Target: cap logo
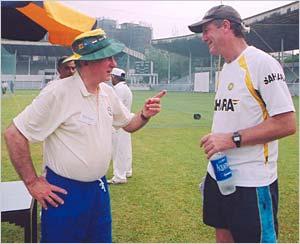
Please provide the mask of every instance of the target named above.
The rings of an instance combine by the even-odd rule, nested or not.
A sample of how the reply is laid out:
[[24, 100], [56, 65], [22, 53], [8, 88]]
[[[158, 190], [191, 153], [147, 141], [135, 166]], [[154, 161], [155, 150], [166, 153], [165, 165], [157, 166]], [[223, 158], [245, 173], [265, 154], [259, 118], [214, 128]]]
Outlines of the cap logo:
[[74, 42], [72, 45], [72, 51], [75, 53], [82, 55], [90, 54], [91, 53], [99, 50], [111, 44], [111, 40], [107, 39], [105, 35], [99, 35], [97, 36], [86, 36], [76, 40]]
[[78, 45], [78, 49], [80, 49], [84, 48], [84, 45], [82, 43]]
[[73, 60], [84, 60], [88, 61], [104, 59], [104, 58], [111, 57], [119, 53], [123, 50], [125, 46], [121, 43], [107, 37], [105, 32], [100, 28], [82, 33], [75, 38], [73, 42], [71, 47], [73, 54], [69, 57], [63, 61], [66, 62]]

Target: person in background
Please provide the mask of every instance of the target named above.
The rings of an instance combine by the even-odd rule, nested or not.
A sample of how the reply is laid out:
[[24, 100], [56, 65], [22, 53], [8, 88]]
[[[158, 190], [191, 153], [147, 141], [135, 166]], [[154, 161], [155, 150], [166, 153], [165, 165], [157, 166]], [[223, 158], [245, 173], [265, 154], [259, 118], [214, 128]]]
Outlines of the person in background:
[[14, 93], [14, 91], [15, 81], [11, 80], [10, 79], [9, 84], [10, 91], [13, 95]]
[[[59, 79], [63, 79], [68, 77], [74, 75], [76, 71], [76, 66], [74, 61], [73, 60], [67, 61], [69, 62], [64, 62], [64, 60], [69, 56], [62, 56], [62, 57], [58, 59], [57, 63], [57, 67], [58, 77], [54, 79], [56, 80]], [[45, 88], [49, 82], [49, 81], [47, 82], [45, 78], [44, 78], [41, 84], [41, 89]]]
[[67, 61], [69, 62], [64, 62], [64, 61], [67, 57], [68, 56], [64, 56], [60, 58], [57, 63], [57, 70], [59, 74], [59, 79], [61, 79], [66, 78], [75, 74], [76, 70], [76, 66], [74, 61], [73, 60]]
[[1, 83], [2, 95], [5, 95], [7, 91], [8, 87], [8, 85], [7, 81], [1, 81]]
[[[113, 175], [112, 179], [108, 180], [108, 184], [120, 184], [127, 183], [127, 177], [132, 177], [132, 153], [131, 134], [121, 128], [113, 131], [113, 139], [112, 137], [113, 149], [112, 157], [113, 163]], [[132, 100], [132, 93], [130, 89], [126, 83], [126, 74], [124, 70], [118, 68], [114, 68], [111, 73], [111, 77], [113, 86], [116, 93], [122, 102], [129, 111], [131, 110]]]
[[[101, 28], [83, 33], [76, 37], [72, 44], [73, 55], [68, 58], [63, 62], [76, 61], [77, 71], [74, 75], [63, 79], [53, 81], [43, 89], [37, 97], [14, 119], [12, 124], [6, 129], [4, 135], [11, 161], [20, 177], [25, 184], [30, 194], [42, 205], [41, 228], [41, 242], [79, 243], [83, 242], [112, 243], [111, 230], [111, 213], [109, 192], [105, 175], [108, 169], [111, 158], [112, 144], [112, 126], [133, 132], [143, 127], [149, 120], [153, 116], [160, 112], [161, 108], [160, 101], [166, 92], [162, 91], [155, 96], [147, 99], [140, 111], [135, 114], [131, 114], [118, 98], [112, 87], [104, 82], [110, 79], [112, 69], [118, 66], [113, 56], [123, 51], [125, 46], [107, 37], [105, 33]], [[42, 176], [37, 175], [30, 153], [29, 142], [40, 142], [44, 142], [43, 150], [44, 172]]]
[[278, 207], [278, 182], [277, 177], [278, 143], [277, 139], [296, 133], [295, 110], [285, 79], [285, 75], [282, 68], [278, 62], [268, 54], [252, 46], [247, 45], [244, 32], [246, 29], [238, 12], [230, 6], [220, 5], [212, 8], [207, 12], [201, 21], [189, 26], [190, 31], [197, 33], [202, 33], [202, 41], [208, 45], [209, 51], [212, 55], [220, 55], [226, 60], [219, 76], [215, 101], [212, 132], [202, 137], [200, 143], [208, 159], [217, 152], [223, 152], [227, 155], [228, 163], [232, 171], [237, 190], [229, 195], [225, 196], [220, 193], [211, 164], [208, 164], [208, 171], [204, 184], [203, 219], [204, 223], [215, 228], [216, 232], [216, 242], [246, 242], [250, 243], [263, 242], [276, 242], [278, 233], [277, 211]]

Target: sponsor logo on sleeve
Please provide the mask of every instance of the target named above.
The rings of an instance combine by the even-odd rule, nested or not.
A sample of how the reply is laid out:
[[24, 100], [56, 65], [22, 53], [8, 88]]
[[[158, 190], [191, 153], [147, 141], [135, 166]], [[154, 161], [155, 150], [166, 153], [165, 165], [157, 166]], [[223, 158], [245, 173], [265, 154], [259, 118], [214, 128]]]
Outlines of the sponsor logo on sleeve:
[[284, 74], [280, 73], [271, 73], [264, 77], [264, 84], [266, 85], [271, 83], [275, 81], [285, 81], [285, 77]]

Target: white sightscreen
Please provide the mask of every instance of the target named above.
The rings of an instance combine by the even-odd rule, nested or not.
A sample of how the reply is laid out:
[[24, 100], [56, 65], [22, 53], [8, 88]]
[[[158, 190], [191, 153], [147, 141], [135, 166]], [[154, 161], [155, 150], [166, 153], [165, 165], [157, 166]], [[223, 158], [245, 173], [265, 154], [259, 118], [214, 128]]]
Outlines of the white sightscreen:
[[209, 92], [209, 72], [203, 72], [201, 73], [195, 73], [194, 87], [194, 91], [197, 92]]

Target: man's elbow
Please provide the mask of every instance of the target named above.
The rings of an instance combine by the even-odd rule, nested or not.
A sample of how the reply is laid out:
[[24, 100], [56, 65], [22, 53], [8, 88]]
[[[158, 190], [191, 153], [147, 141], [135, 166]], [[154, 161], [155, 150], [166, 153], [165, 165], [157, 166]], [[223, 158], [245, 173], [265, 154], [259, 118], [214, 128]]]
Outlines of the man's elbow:
[[289, 117], [289, 121], [286, 127], [286, 130], [287, 136], [295, 134], [297, 130], [297, 125], [295, 113], [290, 113]]
[[292, 135], [296, 133], [297, 129], [296, 128], [296, 121], [294, 121], [290, 127], [288, 131], [288, 135]]
[[18, 130], [14, 124], [11, 124], [4, 132], [4, 138], [7, 144], [10, 144], [8, 143], [14, 140], [16, 140], [21, 137], [25, 138]]
[[15, 137], [15, 129], [13, 124], [11, 125], [5, 130], [4, 134], [4, 138], [6, 142], [12, 141], [10, 140]]

